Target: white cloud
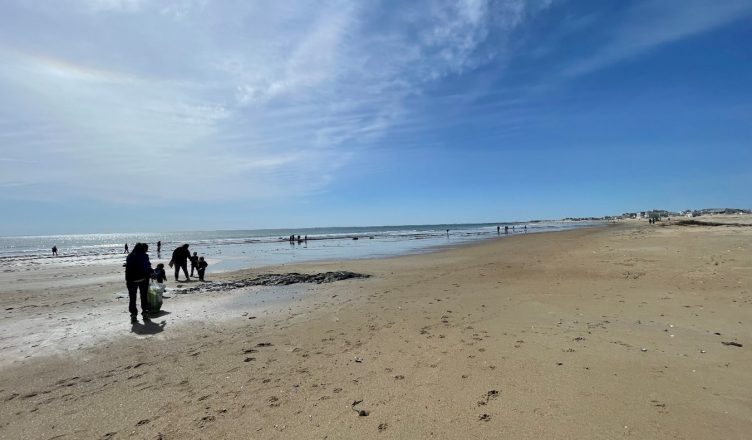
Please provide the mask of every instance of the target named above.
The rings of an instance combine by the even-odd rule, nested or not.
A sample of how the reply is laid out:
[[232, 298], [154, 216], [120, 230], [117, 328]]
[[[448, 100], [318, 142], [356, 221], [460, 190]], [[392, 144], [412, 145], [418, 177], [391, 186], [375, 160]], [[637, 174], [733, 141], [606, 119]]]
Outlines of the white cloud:
[[642, 54], [666, 44], [707, 31], [724, 24], [749, 16], [752, 12], [752, 3], [744, 0], [730, 0], [719, 2], [710, 2], [703, 0], [661, 0], [638, 3], [629, 9], [622, 21], [612, 29], [607, 40], [592, 54], [573, 63], [563, 72], [567, 75], [575, 76], [589, 73], [616, 63]]
[[20, 162], [0, 161], [3, 185], [18, 188], [17, 197], [53, 197], [80, 196], [133, 201], [148, 193], [150, 201], [161, 196], [167, 199], [283, 197], [321, 191], [361, 148], [394, 126], [411, 120], [404, 98], [419, 94], [428, 83], [507, 57], [505, 46], [511, 33], [550, 2], [464, 0], [387, 5], [341, 1], [303, 3], [226, 1], [75, 0], [85, 14], [54, 5], [15, 8], [28, 33], [1, 32], [0, 93], [7, 97], [0, 105], [0, 113], [10, 126], [33, 125], [37, 130], [8, 130], [4, 135], [3, 156]]
[[76, 3], [78, 3], [80, 7], [88, 9], [94, 12], [110, 11], [131, 13], [140, 11], [149, 0], [77, 0]]

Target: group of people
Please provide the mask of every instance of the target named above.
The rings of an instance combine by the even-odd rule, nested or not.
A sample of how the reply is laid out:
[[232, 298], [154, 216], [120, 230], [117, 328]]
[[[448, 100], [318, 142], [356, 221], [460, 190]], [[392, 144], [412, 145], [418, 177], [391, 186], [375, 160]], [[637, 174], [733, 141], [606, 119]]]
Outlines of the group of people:
[[[505, 226], [504, 229], [505, 234], [509, 234], [509, 226]], [[500, 235], [500, 226], [497, 226], [497, 235]], [[527, 231], [527, 227], [525, 224], [523, 227], [525, 234]], [[512, 230], [514, 233], [515, 229], [515, 225], [512, 226]]]
[[[185, 275], [186, 281], [190, 281], [190, 277], [194, 276], [194, 272], [197, 272], [200, 281], [204, 281], [205, 270], [209, 266], [203, 256], [199, 257], [196, 251], [191, 255], [189, 248], [189, 244], [184, 244], [173, 251], [172, 257], [169, 263], [170, 267], [174, 267], [175, 273], [175, 280], [179, 282], [179, 275], [181, 268]], [[189, 276], [187, 267], [189, 261], [191, 265], [191, 272]]]
[[[126, 258], [125, 269], [125, 276], [129, 297], [129, 310], [132, 322], [136, 321], [138, 313], [136, 305], [136, 294], [139, 293], [143, 318], [147, 322], [150, 313], [148, 299], [148, 292], [150, 281], [154, 280], [158, 283], [165, 283], [167, 277], [164, 264], [160, 263], [153, 270], [148, 254], [149, 245], [145, 243], [136, 243]], [[175, 269], [175, 282], [179, 281], [179, 272], [182, 267], [187, 282], [196, 270], [200, 281], [204, 281], [204, 276], [208, 263], [195, 252], [191, 256], [188, 243], [173, 250], [172, 258], [168, 264]], [[187, 265], [191, 261], [191, 275], [188, 274]], [[161, 249], [161, 242], [157, 243], [158, 253]]]
[[[307, 243], [307, 234], [302, 240], [300, 235], [297, 235], [297, 243], [303, 243], [303, 242]], [[290, 235], [289, 238], [290, 243], [294, 243], [296, 240], [295, 235]]]

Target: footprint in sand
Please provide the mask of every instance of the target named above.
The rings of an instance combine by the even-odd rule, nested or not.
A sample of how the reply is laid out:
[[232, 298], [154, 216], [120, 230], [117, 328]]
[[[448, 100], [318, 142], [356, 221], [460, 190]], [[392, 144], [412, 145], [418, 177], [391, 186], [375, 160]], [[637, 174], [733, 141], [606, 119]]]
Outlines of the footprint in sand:
[[211, 415], [208, 415], [203, 417], [197, 421], [199, 427], [203, 427], [209, 423], [214, 422], [217, 418]]

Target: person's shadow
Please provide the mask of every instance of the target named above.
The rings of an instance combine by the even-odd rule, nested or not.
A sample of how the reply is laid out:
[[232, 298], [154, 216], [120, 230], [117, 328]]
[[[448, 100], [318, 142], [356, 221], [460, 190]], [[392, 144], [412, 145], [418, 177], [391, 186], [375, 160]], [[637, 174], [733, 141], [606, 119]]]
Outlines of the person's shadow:
[[153, 335], [159, 333], [163, 331], [166, 325], [166, 321], [162, 321], [158, 324], [154, 322], [149, 319], [145, 319], [143, 324], [137, 321], [132, 322], [132, 327], [131, 332], [140, 335]]

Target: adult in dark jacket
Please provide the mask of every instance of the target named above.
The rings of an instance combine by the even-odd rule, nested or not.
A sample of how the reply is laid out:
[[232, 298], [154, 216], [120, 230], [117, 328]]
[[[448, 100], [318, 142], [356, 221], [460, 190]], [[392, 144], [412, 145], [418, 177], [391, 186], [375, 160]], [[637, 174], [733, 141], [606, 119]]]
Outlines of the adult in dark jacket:
[[143, 243], [137, 243], [126, 259], [125, 272], [125, 277], [129, 295], [129, 310], [132, 322], [136, 320], [138, 313], [136, 305], [136, 291], [140, 291], [141, 308], [144, 319], [148, 319], [149, 308], [147, 294], [149, 286], [149, 282], [152, 270], [148, 255], [148, 245]]
[[171, 266], [174, 266], [175, 272], [175, 280], [178, 281], [179, 274], [179, 270], [182, 268], [188, 282], [190, 279], [187, 268], [188, 261], [191, 257], [188, 244], [185, 244], [180, 247], [176, 248], [173, 252], [171, 262]]

